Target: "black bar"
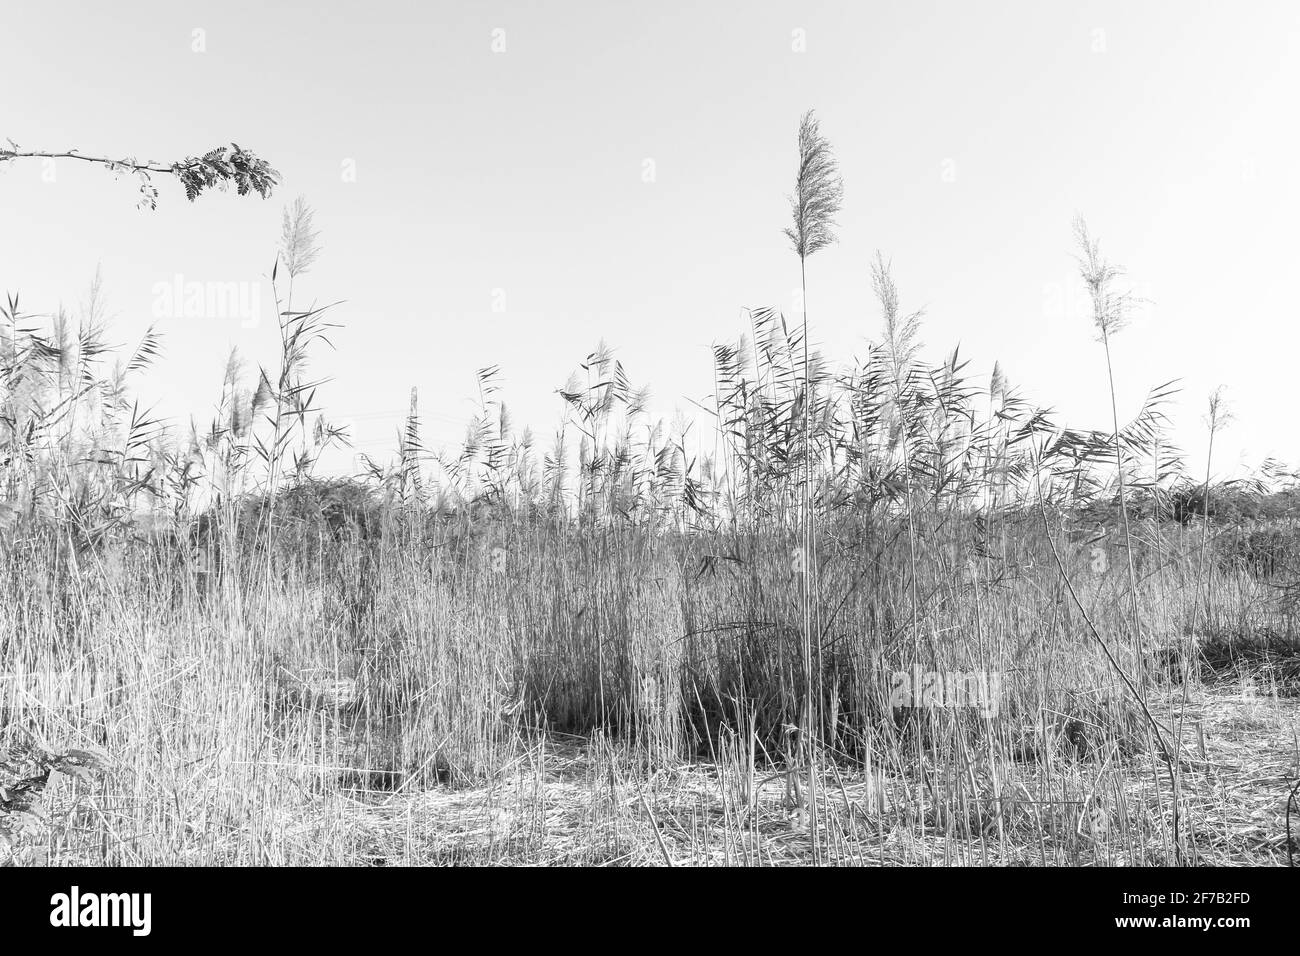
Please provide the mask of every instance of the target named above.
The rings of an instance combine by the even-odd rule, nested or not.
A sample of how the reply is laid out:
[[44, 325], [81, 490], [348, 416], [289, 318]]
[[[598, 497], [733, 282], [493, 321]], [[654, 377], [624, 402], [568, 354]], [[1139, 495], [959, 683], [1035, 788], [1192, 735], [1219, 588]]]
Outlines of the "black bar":
[[[436, 940], [467, 933], [494, 948], [516, 936], [524, 942], [601, 932], [611, 945], [653, 940], [654, 933], [725, 932], [728, 938], [770, 939], [773, 932], [800, 932], [811, 923], [818, 932], [891, 934], [938, 943], [986, 943], [1001, 936], [1062, 940], [1181, 939], [1194, 935], [1226, 945], [1252, 932], [1293, 933], [1299, 883], [1295, 869], [953, 869], [605, 870], [566, 868], [562, 873], [523, 869], [193, 869], [9, 869], [0, 871], [0, 911], [6, 950], [26, 939], [54, 940], [74, 932], [84, 941], [112, 937], [122, 942], [237, 942], [255, 937], [258, 943], [376, 943], [385, 933], [409, 930]], [[60, 893], [69, 898], [74, 885], [81, 903], [94, 894], [150, 893], [148, 936], [136, 935], [134, 927], [51, 926]]]

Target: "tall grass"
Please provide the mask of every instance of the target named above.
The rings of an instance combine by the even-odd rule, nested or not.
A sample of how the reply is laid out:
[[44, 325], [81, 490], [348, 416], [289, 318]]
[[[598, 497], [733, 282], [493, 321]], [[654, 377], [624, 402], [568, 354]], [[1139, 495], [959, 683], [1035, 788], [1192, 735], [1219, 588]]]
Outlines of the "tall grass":
[[819, 725], [817, 700], [825, 691], [819, 683], [814, 697], [814, 655], [820, 682], [820, 618], [813, 619], [819, 566], [812, 502], [813, 462], [811, 451], [812, 426], [815, 403], [809, 347], [807, 296], [807, 258], [834, 241], [835, 217], [841, 208], [843, 188], [836, 161], [812, 110], [802, 116], [798, 138], [799, 160], [794, 193], [791, 198], [792, 225], [784, 231], [800, 261], [800, 307], [802, 315], [803, 377], [801, 401], [803, 415], [802, 442], [803, 471], [800, 480], [802, 545], [799, 559], [802, 564], [803, 660], [804, 668], [805, 702], [799, 728], [808, 764], [810, 816], [815, 860], [818, 852], [815, 772]]
[[[864, 861], [872, 844], [903, 856], [1075, 863], [1196, 859], [1217, 825], [1205, 815], [1178, 829], [1181, 777], [1167, 790], [1147, 742], [1166, 649], [1191, 646], [1216, 621], [1259, 633], [1279, 625], [1274, 574], [1233, 562], [1209, 526], [1176, 522], [1167, 502], [1210, 489], [1177, 474], [1164, 411], [1172, 390], [1156, 388], [1130, 423], [1121, 426], [1112, 382], [1112, 430], [1074, 430], [1022, 399], [1000, 370], [976, 377], [955, 352], [932, 365], [882, 256], [872, 269], [883, 333], [859, 363], [836, 369], [811, 347], [806, 312], [793, 329], [778, 310], [754, 309], [740, 338], [713, 347], [715, 449], [704, 455], [685, 427], [653, 422], [621, 359], [601, 344], [561, 390], [561, 424], [548, 446], [516, 427], [499, 397], [499, 368], [477, 371], [478, 410], [459, 449], [434, 455], [423, 446], [416, 392], [394, 455], [350, 479], [315, 476], [320, 452], [347, 437], [325, 419], [310, 357], [329, 342], [325, 308], [297, 308], [294, 287], [320, 248], [307, 206], [290, 206], [276, 272], [280, 365], [248, 377], [235, 357], [227, 365], [216, 416], [205, 429], [169, 430], [129, 400], [129, 383], [159, 356], [154, 332], [112, 369], [96, 314], [55, 317], [48, 332], [11, 297], [0, 315], [0, 572], [9, 600], [0, 605], [0, 745], [55, 765], [59, 752], [98, 753], [102, 775], [62, 782], [72, 802], [19, 828], [12, 806], [0, 818], [11, 857], [107, 863], [272, 863], [448, 860], [449, 850], [417, 822], [436, 794], [484, 786], [495, 822], [515, 813], [511, 853], [553, 860], [557, 835], [541, 794], [562, 741], [579, 737], [609, 789], [609, 814], [589, 808], [578, 830], [629, 826], [615, 799], [630, 779], [653, 830], [647, 858], [671, 861], [677, 850], [663, 840], [662, 774], [702, 762], [716, 769], [722, 860], [760, 863], [780, 852], [764, 825], [766, 782], [781, 778], [790, 819], [807, 820], [811, 860]], [[791, 240], [801, 262], [827, 242], [840, 194], [834, 163], [811, 115], [804, 118]], [[1113, 272], [1079, 228], [1109, 369]], [[1093, 548], [1125, 552], [1125, 575], [1097, 571]], [[1182, 731], [1160, 748], [1177, 762]], [[983, 679], [984, 698], [953, 702]], [[1142, 683], [1115, 677], [1152, 669]]]

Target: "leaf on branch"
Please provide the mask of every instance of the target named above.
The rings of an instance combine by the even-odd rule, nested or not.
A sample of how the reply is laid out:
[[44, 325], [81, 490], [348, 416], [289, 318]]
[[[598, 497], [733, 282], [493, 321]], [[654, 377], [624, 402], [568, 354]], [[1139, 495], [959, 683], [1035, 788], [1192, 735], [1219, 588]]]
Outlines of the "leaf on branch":
[[265, 199], [280, 180], [279, 173], [264, 160], [232, 143], [231, 145], [214, 148], [201, 157], [191, 157], [173, 164], [171, 170], [183, 184], [188, 200], [193, 201], [207, 189], [215, 187], [225, 188], [233, 184], [238, 194], [242, 196], [254, 191]]

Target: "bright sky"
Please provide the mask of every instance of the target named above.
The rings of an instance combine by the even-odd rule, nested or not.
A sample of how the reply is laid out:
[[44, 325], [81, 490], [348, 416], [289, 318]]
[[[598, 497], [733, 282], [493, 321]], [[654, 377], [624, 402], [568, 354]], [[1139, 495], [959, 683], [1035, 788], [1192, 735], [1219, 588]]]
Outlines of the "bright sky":
[[[192, 204], [167, 180], [156, 213], [135, 209], [135, 182], [82, 163], [25, 160], [0, 170], [0, 285], [35, 313], [77, 306], [101, 265], [115, 340], [131, 344], [155, 321], [166, 334], [166, 355], [138, 389], [166, 414], [208, 421], [231, 345], [254, 363], [275, 360], [270, 282], [283, 203], [302, 193], [315, 208], [325, 252], [299, 286], [299, 303], [337, 301], [337, 353], [319, 355], [326, 409], [354, 425], [361, 451], [390, 450], [412, 386], [418, 386], [429, 439], [456, 439], [472, 408], [475, 368], [501, 364], [514, 415], [548, 441], [562, 407], [554, 391], [602, 337], [615, 347], [635, 384], [649, 383], [665, 416], [711, 391], [710, 345], [742, 333], [741, 306], [791, 306], [799, 265], [784, 239], [799, 114], [815, 107], [840, 161], [846, 188], [839, 243], [810, 260], [810, 323], [830, 356], [849, 361], [880, 328], [868, 268], [877, 248], [892, 260], [905, 308], [925, 308], [927, 353], [935, 360], [958, 343], [982, 377], [997, 359], [1026, 396], [1079, 427], [1110, 427], [1104, 365], [1075, 275], [1070, 220], [1079, 212], [1150, 303], [1115, 343], [1121, 417], [1134, 413], [1149, 387], [1180, 376], [1185, 388], [1176, 437], [1203, 468], [1205, 398], [1220, 383], [1238, 420], [1216, 443], [1216, 472], [1275, 456], [1300, 465], [1290, 390], [1300, 337], [1294, 279], [1300, 256], [1300, 124], [1300, 7], [1291, 0], [1140, 2], [627, 3], [569, 2], [91, 3], [10, 4], [0, 16], [0, 134], [27, 148], [171, 161], [233, 140], [267, 158], [285, 177], [271, 201], [218, 194]], [[236, 316], [153, 317], [157, 285], [184, 282], [260, 284], [260, 325]]]

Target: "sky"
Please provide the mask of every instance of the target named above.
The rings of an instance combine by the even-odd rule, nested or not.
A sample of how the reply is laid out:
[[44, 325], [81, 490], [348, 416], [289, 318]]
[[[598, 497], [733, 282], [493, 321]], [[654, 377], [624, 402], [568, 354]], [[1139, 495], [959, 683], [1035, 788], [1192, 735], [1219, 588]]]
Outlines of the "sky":
[[[18, 293], [27, 313], [78, 312], [99, 269], [114, 341], [131, 347], [152, 324], [164, 334], [164, 357], [135, 384], [141, 398], [178, 423], [210, 421], [231, 347], [253, 367], [275, 362], [277, 340], [270, 282], [284, 204], [301, 195], [312, 205], [324, 252], [295, 286], [295, 307], [331, 303], [335, 350], [317, 354], [321, 401], [332, 417], [352, 426], [357, 452], [391, 454], [412, 386], [418, 389], [428, 445], [457, 441], [474, 409], [476, 368], [499, 364], [513, 416], [548, 440], [562, 414], [557, 388], [603, 339], [668, 419], [712, 391], [710, 346], [745, 332], [744, 307], [773, 306], [793, 314], [800, 267], [785, 238], [800, 114], [814, 107], [840, 164], [846, 190], [836, 244], [808, 260], [811, 335], [837, 363], [863, 355], [882, 327], [869, 272], [877, 251], [891, 261], [904, 310], [924, 309], [925, 354], [936, 361], [957, 346], [983, 379], [997, 360], [1024, 397], [1078, 428], [1110, 427], [1106, 369], [1073, 257], [1072, 219], [1081, 214], [1144, 303], [1113, 344], [1119, 416], [1131, 418], [1152, 386], [1181, 378], [1174, 436], [1197, 471], [1205, 469], [1205, 401], [1219, 385], [1236, 420], [1215, 440], [1215, 474], [1235, 474], [1271, 456], [1300, 465], [1292, 383], [1300, 336], [1294, 280], [1300, 256], [1300, 123], [1300, 6], [1290, 0], [1146, 2], [738, 2], [627, 4], [587, 2], [70, 3], [0, 5], [0, 135], [24, 148], [168, 162], [232, 142], [257, 152], [284, 175], [271, 200], [216, 193], [189, 204], [178, 184], [160, 178], [157, 211], [136, 209], [137, 182], [73, 160], [23, 160], [0, 166], [0, 293]], [[185, 311], [165, 303], [176, 282], [240, 288], [245, 306]]]

